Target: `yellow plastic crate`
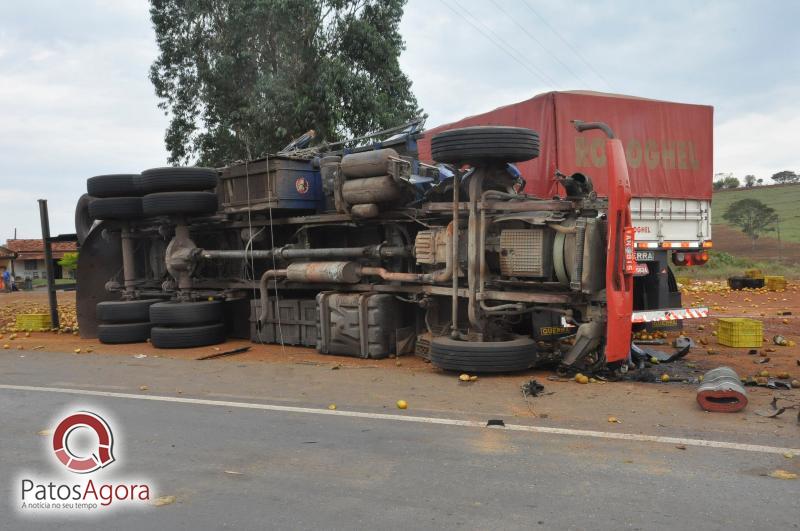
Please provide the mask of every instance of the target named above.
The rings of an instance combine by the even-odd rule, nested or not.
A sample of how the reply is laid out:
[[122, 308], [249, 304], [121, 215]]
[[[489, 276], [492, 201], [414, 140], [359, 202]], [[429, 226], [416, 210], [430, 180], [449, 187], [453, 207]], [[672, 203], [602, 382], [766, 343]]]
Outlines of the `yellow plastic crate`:
[[757, 348], [762, 346], [763, 336], [763, 323], [757, 320], [745, 318], [720, 318], [718, 321], [718, 342], [722, 345], [732, 347], [736, 347]]
[[49, 314], [21, 314], [16, 316], [16, 328], [20, 330], [48, 330], [52, 327], [50, 316]]
[[753, 268], [754, 269], [746, 269], [744, 272], [745, 276], [749, 278], [755, 279], [764, 278], [764, 276], [761, 270]]
[[765, 287], [770, 291], [777, 291], [786, 289], [787, 283], [783, 276], [765, 276]]

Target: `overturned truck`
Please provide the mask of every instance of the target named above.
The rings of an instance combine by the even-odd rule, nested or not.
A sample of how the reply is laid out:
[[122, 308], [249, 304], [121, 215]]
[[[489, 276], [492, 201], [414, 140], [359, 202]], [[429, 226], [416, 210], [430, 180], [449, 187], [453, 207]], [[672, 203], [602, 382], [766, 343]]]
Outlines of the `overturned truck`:
[[606, 197], [598, 197], [590, 174], [556, 175], [564, 194], [542, 198], [524, 192], [526, 180], [555, 178], [551, 175], [522, 175], [516, 164], [539, 156], [539, 134], [527, 128], [496, 126], [469, 127], [442, 132], [431, 138], [432, 165], [419, 162], [416, 145], [421, 123], [414, 123], [335, 149], [320, 150], [297, 145], [274, 156], [234, 164], [220, 170], [192, 167], [151, 169], [135, 175], [104, 175], [90, 178], [75, 217], [81, 246], [78, 271], [78, 315], [81, 334], [108, 343], [149, 341], [157, 348], [184, 348], [220, 343], [228, 337], [250, 338], [253, 342], [312, 346], [322, 353], [373, 358], [416, 353], [444, 370], [479, 372], [520, 371], [542, 363], [582, 369], [626, 370], [630, 346], [633, 279], [636, 265], [627, 169], [622, 145], [606, 124], [575, 121], [569, 126], [603, 135], [607, 169]]

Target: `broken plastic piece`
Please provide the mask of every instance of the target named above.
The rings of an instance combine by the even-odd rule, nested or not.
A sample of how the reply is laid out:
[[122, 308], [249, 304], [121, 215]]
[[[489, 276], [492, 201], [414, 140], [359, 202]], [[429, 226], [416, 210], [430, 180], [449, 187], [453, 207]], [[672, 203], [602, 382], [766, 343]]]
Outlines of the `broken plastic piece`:
[[738, 375], [730, 367], [719, 367], [709, 371], [704, 375], [703, 382], [698, 388], [696, 399], [701, 408], [707, 411], [716, 412], [738, 412], [745, 408], [748, 402], [746, 391], [742, 385]]

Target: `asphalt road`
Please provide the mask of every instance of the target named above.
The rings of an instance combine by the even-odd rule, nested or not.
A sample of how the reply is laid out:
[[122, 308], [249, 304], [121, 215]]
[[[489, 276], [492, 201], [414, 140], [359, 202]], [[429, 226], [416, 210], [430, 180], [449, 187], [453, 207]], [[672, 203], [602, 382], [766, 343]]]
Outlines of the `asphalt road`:
[[[0, 520], [0, 529], [42, 529], [44, 521], [61, 529], [403, 529], [418, 528], [489, 529], [742, 529], [764, 528], [795, 529], [800, 525], [800, 481], [776, 480], [765, 475], [776, 468], [796, 470], [799, 457], [790, 460], [779, 454], [641, 442], [511, 431], [500, 428], [480, 428], [271, 410], [107, 396], [92, 396], [0, 388]], [[93, 519], [44, 520], [18, 514], [14, 507], [20, 474], [31, 471], [45, 475], [56, 468], [47, 456], [50, 437], [38, 435], [60, 412], [88, 408], [107, 412], [113, 419], [118, 460], [107, 473], [145, 478], [157, 486], [153, 496], [174, 495], [176, 503], [133, 510], [122, 509]], [[34, 385], [23, 376], [0, 374], [1, 384]], [[85, 358], [86, 371], [101, 382], [103, 369]], [[241, 397], [236, 402], [262, 404], [262, 399]], [[24, 369], [25, 358], [14, 364]]]

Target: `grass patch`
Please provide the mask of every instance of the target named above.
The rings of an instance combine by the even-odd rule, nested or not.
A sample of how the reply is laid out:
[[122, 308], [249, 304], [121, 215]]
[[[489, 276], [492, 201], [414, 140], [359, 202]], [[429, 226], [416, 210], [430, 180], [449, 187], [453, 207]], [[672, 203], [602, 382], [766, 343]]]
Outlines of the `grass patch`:
[[742, 276], [745, 269], [756, 268], [761, 270], [765, 276], [783, 276], [789, 279], [800, 279], [800, 265], [757, 261], [734, 256], [728, 253], [713, 250], [709, 251], [710, 259], [705, 265], [685, 267], [671, 266], [675, 275], [700, 280], [725, 279], [731, 276]]
[[[32, 285], [34, 288], [38, 287], [42, 287], [47, 285], [47, 279], [32, 279]], [[74, 279], [68, 279], [61, 278], [63, 279], [54, 279], [56, 285], [74, 284], [77, 281]], [[20, 282], [16, 283], [20, 285]]]
[[[741, 199], [749, 198], [758, 200], [776, 210], [780, 220], [781, 239], [787, 241], [800, 242], [800, 211], [797, 207], [800, 202], [800, 183], [791, 185], [744, 188], [730, 191], [717, 192], [713, 194], [712, 205], [712, 224], [721, 224], [728, 225], [723, 216], [731, 204]], [[777, 237], [776, 231], [765, 234], [773, 238]]]

